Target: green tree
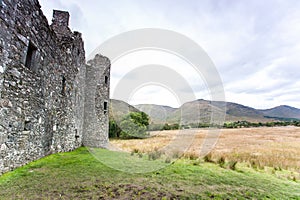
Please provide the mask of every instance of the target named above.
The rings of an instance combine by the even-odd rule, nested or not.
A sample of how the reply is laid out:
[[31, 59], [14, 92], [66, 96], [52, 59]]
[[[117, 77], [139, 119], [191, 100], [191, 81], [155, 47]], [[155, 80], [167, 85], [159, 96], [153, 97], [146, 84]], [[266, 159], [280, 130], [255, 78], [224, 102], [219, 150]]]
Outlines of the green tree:
[[120, 126], [122, 130], [119, 137], [127, 139], [136, 138], [143, 138], [147, 136], [148, 136], [147, 132], [147, 127], [149, 124], [149, 118], [147, 114], [143, 112], [131, 112], [122, 119], [120, 123]]
[[134, 123], [142, 126], [148, 126], [149, 124], [149, 118], [147, 114], [143, 112], [131, 112], [129, 115], [131, 119], [132, 119]]
[[118, 137], [119, 139], [122, 130], [121, 129], [118, 125], [116, 121], [114, 120], [110, 120], [109, 123], [109, 138], [114, 138]]

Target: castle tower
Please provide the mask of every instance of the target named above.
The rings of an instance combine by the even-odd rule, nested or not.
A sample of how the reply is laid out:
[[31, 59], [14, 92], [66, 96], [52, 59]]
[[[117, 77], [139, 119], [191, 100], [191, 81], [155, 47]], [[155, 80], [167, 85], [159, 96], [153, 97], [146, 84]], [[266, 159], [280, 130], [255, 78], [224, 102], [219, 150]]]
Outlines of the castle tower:
[[84, 118], [83, 137], [83, 145], [89, 147], [100, 147], [104, 148], [108, 147], [108, 141], [109, 119], [109, 89], [110, 79], [109, 81], [110, 73], [110, 61], [107, 57], [97, 54], [93, 60], [90, 60], [86, 66], [85, 104]]

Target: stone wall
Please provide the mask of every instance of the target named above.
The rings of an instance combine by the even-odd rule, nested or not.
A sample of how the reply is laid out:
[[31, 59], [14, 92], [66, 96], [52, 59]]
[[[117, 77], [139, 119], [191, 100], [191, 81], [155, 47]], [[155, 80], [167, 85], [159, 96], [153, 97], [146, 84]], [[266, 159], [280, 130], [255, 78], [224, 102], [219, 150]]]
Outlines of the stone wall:
[[[54, 11], [52, 23], [49, 27], [47, 20], [41, 11], [39, 2], [35, 0], [1, 0], [0, 5], [0, 97], [0, 174], [49, 154], [57, 152], [69, 151], [81, 146], [84, 133], [84, 119], [89, 117], [85, 111], [85, 80], [92, 80], [93, 73], [86, 73], [85, 54], [81, 33], [71, 31], [68, 26], [69, 18], [69, 13], [62, 11]], [[93, 138], [101, 144], [95, 146], [105, 146], [108, 128], [106, 124], [107, 116], [99, 117], [100, 127], [104, 136]], [[109, 59], [100, 56], [95, 58], [94, 64], [104, 62], [103, 68], [100, 64], [101, 74], [104, 68], [109, 78]], [[104, 93], [100, 101], [108, 99], [109, 86], [105, 86]], [[96, 74], [99, 79], [97, 91], [101, 91], [102, 77]], [[96, 67], [88, 65], [87, 69]]]

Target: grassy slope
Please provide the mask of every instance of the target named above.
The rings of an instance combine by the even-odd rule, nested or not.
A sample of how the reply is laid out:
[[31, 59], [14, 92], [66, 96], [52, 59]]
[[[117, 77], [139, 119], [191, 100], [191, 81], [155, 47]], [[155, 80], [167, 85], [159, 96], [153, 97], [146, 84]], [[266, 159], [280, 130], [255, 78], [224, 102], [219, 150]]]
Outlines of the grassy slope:
[[[300, 199], [300, 183], [289, 180], [278, 179], [273, 175], [262, 172], [258, 172], [252, 169], [240, 167], [235, 171], [224, 169], [214, 164], [206, 163], [200, 163], [196, 161], [184, 160], [179, 160], [162, 170], [155, 172], [143, 174], [131, 174], [114, 170], [102, 164], [93, 157], [86, 148], [80, 148], [72, 152], [52, 155], [31, 163], [12, 172], [6, 173], [0, 177], [0, 199], [96, 199], [103, 198], [108, 199], [112, 198], [121, 199], [135, 198], [148, 199], [157, 199], [182, 198], [187, 197], [192, 198], [217, 199], [236, 198], [240, 199], [247, 198], [262, 199], [266, 198], [277, 199]], [[102, 152], [108, 159], [112, 152], [103, 149]]]

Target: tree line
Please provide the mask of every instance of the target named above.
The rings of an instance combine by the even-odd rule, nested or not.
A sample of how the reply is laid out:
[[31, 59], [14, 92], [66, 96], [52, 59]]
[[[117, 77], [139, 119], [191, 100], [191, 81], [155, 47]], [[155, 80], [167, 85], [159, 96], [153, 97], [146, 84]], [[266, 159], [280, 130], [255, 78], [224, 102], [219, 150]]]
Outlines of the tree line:
[[226, 122], [222, 125], [213, 124], [207, 123], [190, 123], [185, 125], [181, 125], [178, 123], [168, 124], [170, 123], [160, 124], [149, 124], [149, 117], [146, 113], [142, 112], [131, 112], [122, 118], [122, 120], [117, 123], [114, 119], [110, 119], [109, 124], [109, 138], [120, 138], [125, 139], [140, 138], [144, 138], [149, 136], [148, 131], [173, 130], [185, 129], [196, 128], [207, 128], [211, 127], [224, 128], [241, 128], [262, 127], [266, 127], [287, 126], [300, 126], [300, 120], [283, 121], [263, 122], [250, 122], [246, 121]]

